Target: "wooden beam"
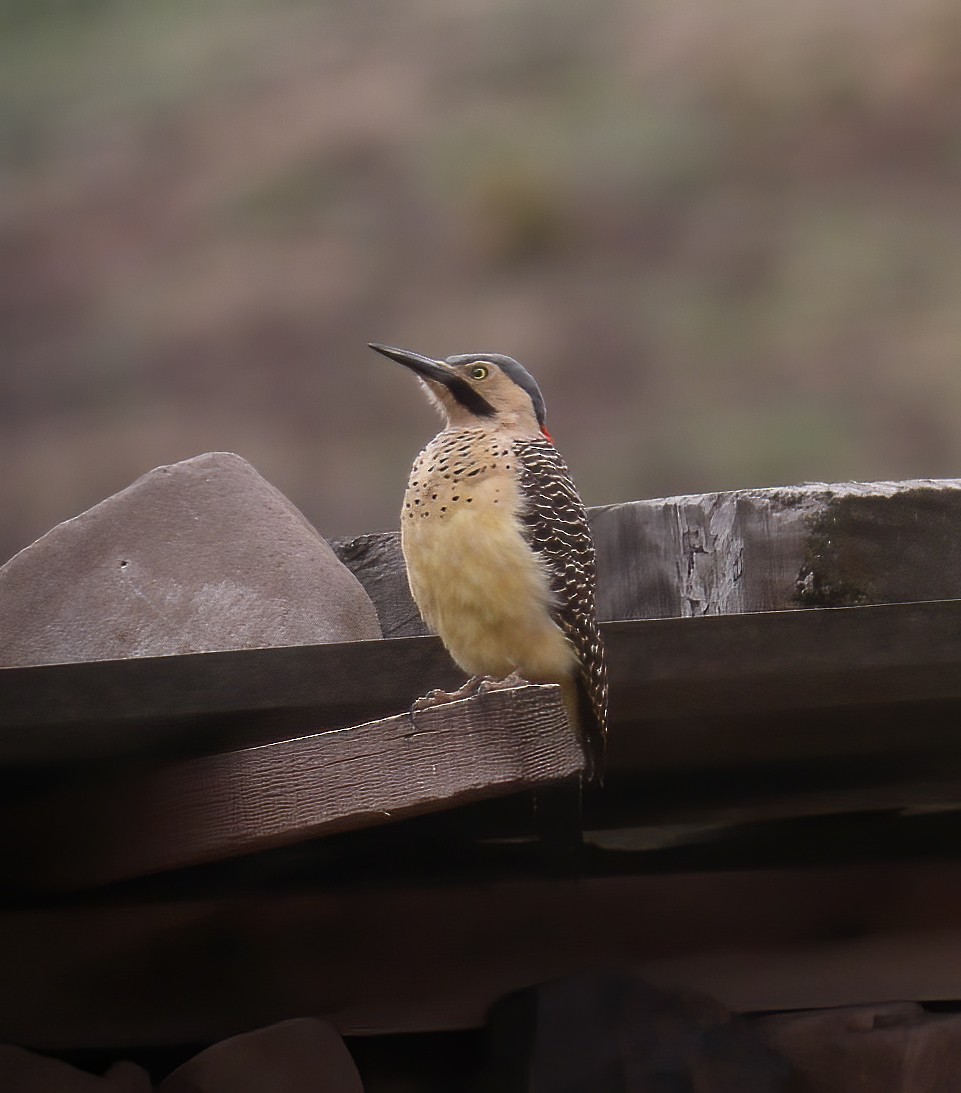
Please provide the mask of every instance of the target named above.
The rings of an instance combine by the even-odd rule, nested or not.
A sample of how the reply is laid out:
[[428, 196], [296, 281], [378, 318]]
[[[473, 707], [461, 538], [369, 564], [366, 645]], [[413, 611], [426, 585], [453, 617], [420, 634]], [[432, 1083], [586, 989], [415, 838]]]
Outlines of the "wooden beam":
[[912, 604], [752, 614], [610, 624], [604, 629], [611, 663], [613, 731], [610, 746], [610, 769], [619, 774], [689, 766], [755, 766], [766, 762], [851, 756], [891, 756], [930, 749], [930, 754], [959, 753], [955, 706], [961, 699], [961, 600]]
[[[733, 825], [886, 809], [951, 808], [961, 792], [961, 601], [616, 623], [605, 626], [612, 669], [612, 726], [605, 791], [586, 793], [581, 817], [593, 843], [646, 850], [677, 843], [676, 825], [694, 825], [701, 834], [682, 837], [686, 843], [714, 840]], [[241, 747], [252, 739], [279, 742], [297, 732], [312, 736], [373, 705], [395, 712], [448, 674], [457, 677], [436, 639], [418, 638], [339, 645], [165, 658], [155, 660], [0, 670], [0, 776], [8, 765], [3, 790], [9, 885], [83, 883], [81, 860], [66, 850], [99, 813], [124, 796], [110, 780], [121, 776], [146, 789], [127, 793], [129, 822], [146, 823], [151, 783], [185, 752]], [[469, 808], [445, 811], [411, 837], [472, 839], [530, 833], [530, 815], [507, 796], [476, 814]], [[17, 805], [45, 784], [85, 786], [73, 811], [56, 804]], [[168, 868], [191, 861], [186, 837], [175, 858], [152, 857], [146, 868]], [[309, 838], [316, 829], [307, 822], [289, 827], [283, 842]], [[92, 865], [87, 883], [128, 874]], [[253, 831], [238, 842], [237, 852], [264, 847]], [[102, 854], [130, 824], [124, 821], [104, 837]], [[208, 861], [235, 851], [207, 843]], [[22, 765], [29, 758], [35, 763], [26, 782]], [[145, 718], [132, 717], [142, 697]], [[66, 766], [68, 756], [89, 761]], [[719, 865], [733, 861], [719, 851]]]
[[[922, 744], [950, 750], [958, 738], [940, 719], [890, 718], [902, 706], [961, 701], [961, 599], [868, 607], [618, 622], [603, 627], [611, 666], [612, 723], [610, 761], [613, 773], [721, 762], [731, 765], [771, 758], [888, 752]], [[436, 638], [400, 639], [83, 664], [0, 669], [0, 767], [215, 750], [352, 724], [396, 713], [433, 686], [451, 686], [462, 679]], [[843, 721], [822, 730], [819, 710], [845, 710]], [[878, 706], [890, 707], [887, 724], [878, 732]]]
[[0, 765], [53, 764], [150, 753], [183, 754], [274, 740], [287, 729], [306, 732], [341, 727], [396, 714], [433, 687], [452, 688], [464, 679], [435, 637], [392, 642], [382, 640], [17, 668], [0, 668]]
[[708, 992], [736, 1011], [775, 1010], [850, 1004], [884, 998], [961, 999], [961, 865], [937, 862], [621, 877], [342, 887], [316, 891], [240, 893], [218, 898], [0, 911], [0, 1040], [34, 1048], [126, 1047], [212, 1041], [295, 1014], [325, 1016], [347, 1035], [476, 1027], [492, 1002], [514, 989], [590, 967], [630, 968], [662, 986]]
[[281, 846], [337, 832], [354, 830], [572, 779], [584, 770], [584, 752], [564, 710], [560, 687], [527, 685], [488, 693], [370, 723], [261, 746], [160, 765], [132, 767], [105, 778], [88, 777], [81, 785], [53, 786], [18, 802], [0, 804], [4, 884], [57, 889], [86, 887]]

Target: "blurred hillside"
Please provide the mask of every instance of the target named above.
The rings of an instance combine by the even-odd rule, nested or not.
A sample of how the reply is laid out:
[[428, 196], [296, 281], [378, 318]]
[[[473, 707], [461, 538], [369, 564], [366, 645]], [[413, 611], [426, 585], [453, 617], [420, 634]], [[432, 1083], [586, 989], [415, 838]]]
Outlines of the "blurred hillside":
[[544, 387], [553, 431], [589, 503], [805, 480], [961, 475], [961, 9], [955, 0], [815, 0], [793, 5], [747, 0], [430, 0], [308, 3], [297, 0], [0, 0], [0, 460], [0, 560], [154, 466], [218, 448], [242, 453], [328, 536], [393, 527], [410, 460], [436, 424], [410, 376], [365, 349], [371, 338], [438, 355], [489, 348], [519, 357]]

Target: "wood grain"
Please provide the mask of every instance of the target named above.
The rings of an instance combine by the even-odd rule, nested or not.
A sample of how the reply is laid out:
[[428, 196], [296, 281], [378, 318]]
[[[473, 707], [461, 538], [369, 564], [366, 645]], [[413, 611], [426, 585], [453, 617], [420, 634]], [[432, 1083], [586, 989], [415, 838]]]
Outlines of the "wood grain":
[[362, 828], [563, 781], [584, 771], [584, 752], [566, 717], [557, 685], [526, 686], [493, 692], [362, 725], [155, 767], [133, 768], [77, 786], [53, 787], [18, 803], [1, 805], [4, 882], [36, 888], [86, 887], [271, 848], [337, 832]]

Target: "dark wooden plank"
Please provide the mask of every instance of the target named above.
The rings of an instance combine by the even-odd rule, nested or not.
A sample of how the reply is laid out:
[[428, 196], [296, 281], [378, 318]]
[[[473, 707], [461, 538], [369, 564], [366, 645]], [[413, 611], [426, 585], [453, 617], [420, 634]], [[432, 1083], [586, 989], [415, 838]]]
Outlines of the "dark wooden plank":
[[[652, 792], [639, 808], [588, 798], [583, 809], [584, 842], [600, 848], [642, 854], [685, 846], [699, 846], [727, 865], [738, 862], [738, 837], [746, 831], [767, 834], [768, 843], [777, 838], [782, 844], [781, 862], [791, 861], [804, 837], [803, 820], [829, 820], [842, 831], [843, 820], [867, 813], [872, 827], [859, 827], [858, 835], [863, 851], [873, 856], [879, 848], [879, 829], [896, 828], [900, 841], [909, 839], [909, 825], [904, 823], [881, 825], [877, 816], [892, 817], [942, 816], [958, 814], [961, 797], [961, 769], [953, 772], [927, 781], [908, 776], [881, 782], [866, 781], [853, 785], [821, 785], [816, 777], [795, 778], [792, 786], [751, 783], [733, 788], [715, 786], [712, 793], [703, 793], [703, 782], [687, 793], [673, 793], [673, 784], [657, 797]], [[808, 856], [816, 852], [823, 861], [831, 852], [822, 845], [816, 848], [808, 844], [799, 848]], [[924, 854], [931, 850], [920, 837], [913, 838], [914, 853]], [[648, 788], [631, 783], [630, 790], [641, 793]], [[959, 833], [952, 830], [949, 844], [955, 845]]]
[[[282, 736], [284, 729], [338, 727], [397, 712], [433, 686], [450, 686], [463, 679], [436, 638], [423, 637], [315, 646], [0, 670], [0, 765], [51, 762], [145, 751], [157, 747], [209, 749]], [[690, 761], [691, 750], [676, 731], [682, 719], [694, 725], [719, 717], [732, 719], [792, 710], [956, 700], [961, 693], [961, 600], [939, 601], [817, 611], [794, 611], [611, 623], [604, 626], [611, 668], [612, 766]], [[701, 734], [708, 753], [727, 754], [732, 763], [755, 746], [783, 752], [803, 742], [794, 730], [783, 740], [775, 724], [762, 740], [731, 740], [731, 732]], [[819, 738], [816, 719], [811, 719], [805, 752], [845, 750], [847, 737]], [[852, 729], [863, 751], [867, 728], [852, 719]], [[656, 728], [662, 720], [672, 727], [667, 734]]]
[[[635, 844], [644, 849], [673, 844], [675, 825], [694, 825], [708, 842], [740, 824], [901, 808], [950, 808], [961, 792], [961, 602], [945, 602], [607, 624], [606, 631], [612, 666], [612, 728], [605, 791], [586, 794], [581, 815], [586, 829], [599, 831], [602, 844], [630, 846], [618, 829], [639, 829]], [[298, 730], [308, 734], [350, 715], [351, 706], [311, 705], [311, 699], [339, 693], [323, 672], [341, 670], [347, 699], [364, 710], [363, 680], [381, 703], [395, 712], [444, 676], [446, 657], [434, 638], [285, 650], [193, 657], [138, 664], [154, 715], [198, 702], [199, 717], [95, 722], [92, 742], [86, 724], [27, 724], [0, 732], [0, 747], [22, 757], [48, 754], [66, 739], [69, 754], [127, 754], [142, 778], [144, 764], [172, 761], [149, 751], [150, 733], [179, 747], [198, 739], [208, 747], [237, 747], [251, 738], [277, 739]], [[475, 816], [471, 809], [439, 815], [435, 825], [467, 842], [487, 834], [529, 835], [528, 813], [505, 800]], [[76, 686], [81, 671], [93, 668], [97, 686], [66, 688], [87, 712], [115, 704], [129, 712], [131, 697], [113, 690], [130, 677], [128, 663], [64, 667]], [[96, 786], [101, 764], [63, 772]], [[21, 792], [22, 775], [8, 766], [7, 797]], [[243, 706], [260, 703], [258, 722]], [[49, 712], [46, 696], [38, 697], [39, 715]], [[304, 701], [294, 712], [280, 703]]]
[[452, 688], [465, 679], [435, 637], [397, 641], [372, 641], [18, 668], [0, 668], [0, 765], [61, 762], [145, 753], [148, 749], [186, 753], [264, 741], [284, 735], [284, 730], [336, 728], [394, 714], [433, 687]]
[[959, 753], [954, 707], [961, 699], [961, 600], [845, 609], [784, 612], [609, 624], [605, 631], [611, 665], [613, 730], [610, 743], [610, 768], [615, 775], [666, 768], [754, 765], [776, 761], [864, 756], [886, 757], [928, 749], [930, 754]]
[[0, 1040], [38, 1048], [116, 1047], [210, 1041], [293, 1014], [326, 1016], [344, 1033], [378, 1033], [466, 1027], [480, 1024], [490, 1003], [514, 989], [588, 967], [629, 967], [663, 986], [708, 992], [735, 1010], [780, 1010], [892, 998], [961, 999], [961, 866], [956, 863], [890, 864], [569, 880], [552, 879], [398, 887], [370, 886], [141, 905], [90, 906], [0, 912]]
[[[610, 759], [612, 773], [705, 763], [757, 762], [767, 758], [868, 753], [915, 746], [952, 747], [957, 734], [947, 732], [943, 718], [912, 724], [908, 717], [877, 728], [878, 707], [956, 701], [961, 697], [961, 600], [909, 604], [610, 623], [604, 629], [611, 666], [612, 725]], [[397, 712], [433, 686], [450, 686], [462, 678], [435, 637], [33, 668], [0, 669], [0, 766], [145, 753], [149, 748], [212, 749], [282, 736], [290, 728], [306, 731], [352, 724]], [[822, 721], [817, 711], [846, 710], [842, 723]], [[762, 730], [749, 719], [767, 719]]]
[[42, 791], [18, 803], [0, 804], [0, 830], [5, 883], [29, 887], [80, 888], [216, 860], [440, 810], [479, 800], [553, 784], [582, 774], [585, 765], [583, 749], [565, 714], [559, 686], [541, 685], [500, 690], [358, 726], [155, 767], [130, 768], [113, 777]]

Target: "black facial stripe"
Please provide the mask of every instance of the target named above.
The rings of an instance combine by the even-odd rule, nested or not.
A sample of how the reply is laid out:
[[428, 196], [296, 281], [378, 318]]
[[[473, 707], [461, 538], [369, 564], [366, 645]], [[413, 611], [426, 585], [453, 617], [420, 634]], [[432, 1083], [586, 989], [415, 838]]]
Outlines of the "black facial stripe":
[[517, 361], [502, 354], [492, 353], [477, 353], [452, 356], [446, 359], [447, 363], [454, 366], [470, 364], [479, 362], [492, 363], [508, 376], [512, 381], [525, 390], [531, 399], [538, 423], [543, 427], [546, 419], [546, 409], [542, 393], [532, 375]]
[[461, 378], [454, 377], [444, 382], [458, 403], [477, 416], [494, 416], [496, 411], [467, 381]]

